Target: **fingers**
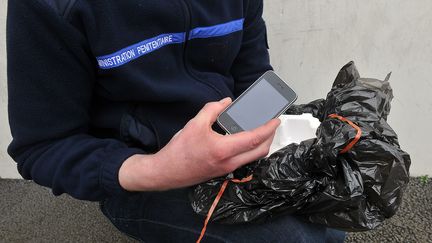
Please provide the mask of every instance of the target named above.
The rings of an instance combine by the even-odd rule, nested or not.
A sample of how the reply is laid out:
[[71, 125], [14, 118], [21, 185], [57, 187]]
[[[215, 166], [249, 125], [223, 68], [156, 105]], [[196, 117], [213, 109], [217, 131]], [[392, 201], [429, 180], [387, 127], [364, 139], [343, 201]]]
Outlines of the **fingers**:
[[230, 105], [232, 101], [230, 97], [228, 97], [223, 99], [218, 102], [210, 102], [205, 105], [200, 111], [195, 118], [199, 121], [197, 122], [202, 122], [210, 125], [214, 123], [219, 115], [223, 110]]
[[280, 119], [273, 119], [262, 126], [261, 126], [251, 131], [247, 131], [230, 135], [225, 136], [218, 138], [221, 140], [218, 145], [219, 149], [224, 151], [226, 158], [232, 157], [237, 155], [243, 153], [250, 151], [255, 150], [267, 142], [271, 139], [270, 144], [273, 139], [276, 130], [280, 123]]
[[239, 154], [231, 158], [227, 161], [227, 167], [232, 169], [233, 170], [228, 172], [231, 172], [238, 168], [257, 160], [263, 158], [267, 155], [268, 155], [275, 133], [273, 133], [268, 139], [255, 149]]

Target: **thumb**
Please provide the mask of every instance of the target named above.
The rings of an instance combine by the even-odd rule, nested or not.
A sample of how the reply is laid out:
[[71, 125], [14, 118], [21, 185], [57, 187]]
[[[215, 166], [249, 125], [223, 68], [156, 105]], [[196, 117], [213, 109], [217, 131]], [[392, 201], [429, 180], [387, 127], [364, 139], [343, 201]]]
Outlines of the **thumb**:
[[229, 106], [232, 102], [231, 98], [227, 97], [217, 102], [212, 102], [208, 103], [202, 108], [198, 114], [197, 113], [196, 119], [202, 122], [204, 122], [211, 125], [215, 122], [219, 114], [223, 112], [223, 110]]

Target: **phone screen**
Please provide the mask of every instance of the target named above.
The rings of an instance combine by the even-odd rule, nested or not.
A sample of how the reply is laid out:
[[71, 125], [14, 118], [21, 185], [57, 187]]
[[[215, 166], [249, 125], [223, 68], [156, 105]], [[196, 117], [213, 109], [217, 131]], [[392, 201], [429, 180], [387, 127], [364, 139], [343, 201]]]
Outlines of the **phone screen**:
[[258, 127], [264, 124], [279, 113], [288, 104], [288, 100], [281, 95], [266, 79], [263, 79], [257, 83], [255, 87], [248, 92], [234, 105], [226, 111], [237, 123], [240, 126], [245, 130], [250, 130]]

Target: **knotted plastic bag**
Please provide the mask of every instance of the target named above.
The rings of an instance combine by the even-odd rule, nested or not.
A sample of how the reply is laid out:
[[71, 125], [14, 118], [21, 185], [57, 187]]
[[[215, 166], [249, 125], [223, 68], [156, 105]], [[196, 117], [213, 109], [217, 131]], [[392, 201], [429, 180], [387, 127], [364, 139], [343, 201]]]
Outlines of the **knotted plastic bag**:
[[[230, 224], [261, 221], [284, 214], [296, 214], [308, 221], [347, 231], [358, 231], [374, 229], [386, 219], [394, 215], [401, 203], [403, 192], [409, 180], [410, 156], [399, 147], [397, 135], [387, 122], [393, 96], [389, 81], [390, 74], [383, 80], [361, 78], [353, 62], [350, 62], [341, 69], [326, 99], [317, 100], [308, 104], [294, 106], [287, 111], [288, 114], [310, 113], [322, 122], [316, 133], [316, 138], [304, 141], [299, 144], [290, 144], [274, 153], [268, 157], [252, 163], [223, 178], [218, 178], [196, 186], [190, 196], [192, 207], [199, 215], [211, 215], [210, 220]], [[219, 192], [223, 193], [213, 211], [209, 214], [209, 210]], [[232, 180], [232, 178], [243, 178], [249, 176], [249, 180]], [[222, 185], [227, 188], [221, 191]]]

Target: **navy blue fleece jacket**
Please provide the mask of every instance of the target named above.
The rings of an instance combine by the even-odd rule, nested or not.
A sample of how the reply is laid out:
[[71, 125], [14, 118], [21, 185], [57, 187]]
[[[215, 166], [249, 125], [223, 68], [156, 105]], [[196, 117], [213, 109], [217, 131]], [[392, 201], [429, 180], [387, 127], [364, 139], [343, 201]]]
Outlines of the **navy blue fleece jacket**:
[[262, 16], [263, 0], [120, 0], [10, 0], [8, 4], [7, 37], [9, 109], [9, 117], [13, 140], [8, 149], [9, 153], [18, 164], [18, 169], [22, 176], [44, 186], [50, 187], [55, 195], [67, 193], [78, 199], [91, 200], [101, 200], [110, 196], [120, 196], [129, 193], [120, 187], [118, 179], [119, 168], [127, 158], [135, 154], [156, 152], [199, 111], [205, 103], [227, 97], [235, 98], [263, 73], [271, 68], [267, 50], [265, 25]]

